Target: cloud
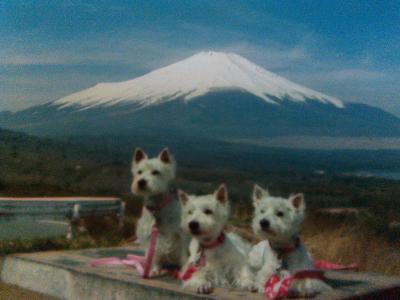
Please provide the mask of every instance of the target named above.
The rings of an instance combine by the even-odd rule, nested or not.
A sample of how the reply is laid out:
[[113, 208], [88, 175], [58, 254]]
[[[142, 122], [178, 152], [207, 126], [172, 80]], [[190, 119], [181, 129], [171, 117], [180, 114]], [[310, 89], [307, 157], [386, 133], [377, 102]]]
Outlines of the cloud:
[[[318, 56], [318, 51], [313, 47], [313, 42], [303, 41], [290, 47], [285, 46], [275, 41], [267, 41], [263, 44], [257, 44], [245, 41], [238, 43], [213, 43], [213, 47], [195, 47], [172, 45], [162, 40], [157, 42], [145, 38], [148, 33], [141, 34], [131, 34], [129, 38], [121, 39], [119, 34], [104, 43], [105, 37], [100, 35], [96, 40], [87, 41], [76, 47], [73, 52], [61, 48], [53, 49], [49, 52], [35, 49], [30, 53], [16, 53], [6, 56], [2, 62], [3, 66], [13, 67], [16, 71], [8, 76], [4, 75], [2, 99], [7, 98], [8, 104], [3, 104], [0, 109], [20, 109], [35, 104], [57, 99], [72, 92], [91, 86], [98, 82], [117, 81], [129, 79], [182, 59], [202, 50], [209, 49], [220, 51], [235, 52], [264, 67], [280, 75], [303, 85], [342, 99], [346, 101], [361, 101], [369, 104], [378, 105], [392, 112], [400, 113], [398, 105], [392, 101], [393, 94], [384, 90], [390, 90], [389, 84], [396, 75], [372, 68], [372, 62], [366, 63], [364, 58], [355, 59], [351, 62], [339, 59], [333, 54], [331, 60], [327, 60]], [[25, 73], [29, 68], [39, 68], [35, 73]], [[56, 76], [49, 76], [56, 71]]]
[[266, 43], [266, 45], [257, 45], [244, 42], [239, 44], [229, 45], [221, 48], [220, 50], [224, 51], [237, 53], [269, 69], [283, 69], [291, 67], [292, 69], [297, 64], [301, 64], [310, 61], [311, 57], [307, 47], [302, 44], [298, 44], [291, 47], [285, 47], [275, 42], [271, 41]]
[[346, 83], [350, 82], [354, 83], [359, 82], [363, 83], [372, 81], [376, 82], [381, 80], [385, 80], [387, 76], [384, 72], [365, 69], [353, 68], [345, 68], [347, 67], [342, 68], [338, 67], [340, 68], [329, 71], [317, 72], [307, 75], [310, 80], [314, 80], [330, 82], [341, 83]]
[[[201, 50], [211, 50], [235, 52], [268, 69], [291, 80], [345, 100], [359, 101], [380, 106], [400, 114], [398, 102], [400, 70], [398, 66], [382, 66], [375, 56], [366, 50], [350, 56], [326, 45], [323, 39], [304, 25], [273, 16], [269, 11], [253, 7], [246, 2], [221, 1], [207, 3], [207, 19], [200, 11], [204, 5], [193, 1], [176, 11], [174, 4], [164, 6], [156, 15], [153, 4], [143, 5], [143, 10], [105, 1], [93, 3], [81, 1], [54, 2], [50, 8], [47, 4], [37, 8], [35, 2], [19, 1], [19, 5], [25, 7], [28, 17], [23, 20], [17, 16], [6, 27], [0, 28], [0, 88], [1, 94], [0, 109], [16, 109], [56, 99], [67, 94], [100, 82], [126, 80], [185, 58]], [[22, 29], [17, 21], [26, 26]]]
[[53, 45], [42, 46], [34, 43], [30, 45], [30, 41], [23, 41], [15, 47], [4, 47], [1, 51], [2, 59], [0, 62], [0, 66], [32, 66], [36, 65], [61, 66], [77, 66], [81, 65], [92, 66], [128, 66], [135, 67], [138, 73], [142, 72], [146, 72], [181, 59], [192, 54], [194, 49], [174, 45], [169, 42], [162, 39], [163, 34], [151, 31], [129, 32], [123, 31], [115, 34], [97, 34], [88, 40], [66, 41], [62, 41]]
[[327, 63], [319, 69], [309, 71], [305, 70], [284, 73], [285, 77], [304, 85], [327, 94], [337, 97], [346, 102], [359, 102], [382, 108], [389, 112], [400, 116], [399, 96], [400, 94], [400, 72], [395, 70], [391, 71], [385, 70], [386, 71], [363, 68], [350, 68], [346, 65], [333, 66], [335, 65]]
[[237, 52], [258, 64], [290, 80], [316, 90], [341, 99], [347, 102], [359, 102], [380, 107], [400, 117], [399, 97], [400, 93], [400, 68], [395, 65], [391, 68], [379, 68], [373, 56], [365, 53], [359, 56], [354, 56], [350, 59], [343, 57], [339, 52], [327, 51], [322, 55], [316, 39], [308, 34], [305, 39], [292, 47], [287, 47], [278, 43], [253, 44], [249, 43], [241, 43], [224, 48], [229, 51]]

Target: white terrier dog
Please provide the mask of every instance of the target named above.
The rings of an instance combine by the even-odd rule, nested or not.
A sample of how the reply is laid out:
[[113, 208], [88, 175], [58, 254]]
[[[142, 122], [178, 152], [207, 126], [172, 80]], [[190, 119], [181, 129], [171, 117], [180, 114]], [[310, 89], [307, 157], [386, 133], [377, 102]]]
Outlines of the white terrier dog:
[[[288, 199], [279, 197], [272, 197], [268, 192], [255, 184], [253, 192], [253, 202], [255, 210], [255, 214], [252, 223], [252, 227], [255, 234], [262, 239], [268, 239], [269, 243], [265, 241], [255, 246], [250, 254], [250, 264], [254, 267], [258, 266], [258, 270], [256, 282], [259, 292], [263, 292], [266, 281], [270, 278], [273, 273], [278, 273], [282, 276], [288, 273], [292, 275], [301, 270], [310, 270], [315, 269], [313, 261], [309, 253], [299, 239], [299, 234], [305, 215], [305, 203], [303, 194], [292, 195]], [[295, 279], [292, 283], [289, 289], [289, 295], [305, 297], [315, 296], [316, 294], [332, 289], [323, 280], [306, 278], [304, 279]], [[271, 249], [275, 256], [271, 255]], [[262, 253], [261, 260], [259, 254]]]
[[185, 242], [184, 232], [180, 229], [180, 205], [175, 196], [170, 190], [170, 185], [175, 178], [176, 168], [176, 164], [168, 149], [163, 149], [157, 157], [149, 159], [143, 150], [136, 149], [134, 155], [132, 166], [133, 181], [131, 187], [132, 193], [144, 197], [144, 206], [142, 211], [142, 215], [138, 222], [136, 232], [137, 239], [139, 243], [147, 248], [149, 243], [150, 235], [152, 226], [155, 225], [159, 231], [153, 261], [153, 265], [150, 274], [151, 277], [161, 275], [165, 267], [181, 267], [186, 260], [187, 254], [187, 247], [188, 241]]
[[[202, 294], [210, 293], [214, 287], [218, 286], [227, 287], [237, 287], [253, 290], [253, 280], [252, 275], [247, 265], [246, 253], [236, 245], [241, 240], [231, 234], [225, 236], [224, 228], [229, 216], [229, 207], [228, 192], [225, 185], [221, 185], [214, 194], [199, 196], [188, 195], [184, 191], [178, 190], [179, 199], [182, 205], [182, 214], [181, 227], [193, 237], [189, 247], [190, 256], [186, 265], [183, 269], [184, 274], [195, 268], [195, 272], [184, 279], [183, 287], [188, 288]], [[241, 246], [245, 247], [243, 242]]]

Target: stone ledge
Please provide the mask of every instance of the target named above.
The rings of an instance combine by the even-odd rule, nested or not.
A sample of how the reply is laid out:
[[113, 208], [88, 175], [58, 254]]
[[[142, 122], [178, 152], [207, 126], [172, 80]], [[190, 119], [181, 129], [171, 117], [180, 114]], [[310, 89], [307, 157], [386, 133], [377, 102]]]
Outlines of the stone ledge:
[[[133, 269], [126, 267], [105, 267], [91, 268], [88, 264], [91, 259], [100, 257], [113, 256], [125, 257], [129, 253], [141, 253], [140, 249], [132, 247], [106, 248], [75, 251], [58, 251], [11, 255], [6, 257], [1, 268], [1, 280], [5, 282], [55, 297], [66, 299], [136, 299], [140, 300], [173, 299], [264, 299], [263, 295], [217, 288], [211, 295], [203, 296], [182, 290], [178, 281], [168, 278], [146, 280], [139, 277]], [[326, 276], [331, 284], [335, 289], [328, 293], [319, 296], [313, 299], [400, 299], [400, 278], [388, 277], [376, 274], [347, 272], [327, 272]]]

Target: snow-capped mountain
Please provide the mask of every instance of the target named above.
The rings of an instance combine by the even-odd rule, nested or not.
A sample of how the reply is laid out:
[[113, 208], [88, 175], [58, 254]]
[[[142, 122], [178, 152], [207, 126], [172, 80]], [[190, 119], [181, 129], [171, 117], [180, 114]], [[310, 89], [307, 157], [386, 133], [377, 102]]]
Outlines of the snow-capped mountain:
[[294, 83], [266, 70], [244, 58], [234, 53], [214, 52], [201, 52], [188, 58], [173, 64], [156, 70], [138, 78], [122, 82], [112, 83], [100, 83], [95, 86], [60, 99], [53, 103], [63, 108], [74, 105], [79, 105], [83, 110], [101, 105], [107, 106], [124, 103], [136, 103], [142, 106], [154, 105], [177, 99], [182, 99], [187, 102], [211, 92], [221, 90], [241, 90], [258, 97], [269, 103], [278, 104], [280, 100], [285, 99], [297, 102], [303, 102], [310, 99], [331, 104], [337, 107], [344, 107], [343, 103], [338, 99], [320, 93]]
[[244, 139], [258, 139], [270, 136], [295, 135], [320, 136], [400, 136], [400, 119], [380, 109], [362, 104], [345, 103], [338, 99], [299, 85], [272, 73], [236, 54], [217, 52], [202, 52], [186, 59], [151, 72], [143, 76], [123, 82], [98, 84], [92, 87], [49, 103], [14, 113], [0, 112], [0, 126], [42, 135], [69, 135], [153, 136], [167, 136], [229, 140]]

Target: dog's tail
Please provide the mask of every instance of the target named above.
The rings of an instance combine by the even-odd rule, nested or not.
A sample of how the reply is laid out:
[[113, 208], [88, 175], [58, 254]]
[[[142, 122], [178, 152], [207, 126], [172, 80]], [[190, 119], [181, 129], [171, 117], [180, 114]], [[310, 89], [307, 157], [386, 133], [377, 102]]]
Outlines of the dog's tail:
[[238, 250], [243, 256], [247, 257], [252, 248], [252, 245], [247, 241], [237, 234], [233, 232], [229, 232], [227, 235], [227, 236], [232, 243]]

